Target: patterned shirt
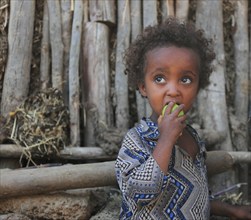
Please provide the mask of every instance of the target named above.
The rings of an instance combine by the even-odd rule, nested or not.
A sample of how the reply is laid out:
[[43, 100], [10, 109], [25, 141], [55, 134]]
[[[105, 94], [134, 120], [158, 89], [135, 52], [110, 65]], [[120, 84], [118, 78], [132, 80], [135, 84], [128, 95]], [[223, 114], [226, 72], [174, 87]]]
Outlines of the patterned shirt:
[[121, 209], [119, 218], [125, 220], [163, 220], [168, 219], [185, 220], [204, 220], [209, 219], [210, 213], [209, 198], [205, 162], [205, 148], [196, 131], [188, 124], [186, 128], [196, 140], [199, 147], [199, 151], [194, 160], [189, 154], [177, 145], [173, 148], [167, 176], [164, 174], [153, 157], [152, 153], [159, 137], [159, 132], [157, 124], [148, 119], [143, 118], [134, 128], [129, 130], [124, 139], [115, 164], [117, 180], [123, 196]]

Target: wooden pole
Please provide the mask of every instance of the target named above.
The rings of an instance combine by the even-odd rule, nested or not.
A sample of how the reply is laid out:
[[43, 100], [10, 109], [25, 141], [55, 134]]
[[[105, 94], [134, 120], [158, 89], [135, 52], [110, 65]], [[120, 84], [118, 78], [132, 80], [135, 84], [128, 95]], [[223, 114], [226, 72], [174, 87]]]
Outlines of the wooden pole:
[[79, 110], [80, 102], [80, 98], [79, 85], [80, 87], [79, 78], [80, 75], [79, 72], [80, 46], [81, 45], [82, 29], [83, 23], [82, 25], [83, 15], [83, 2], [81, 1], [75, 1], [75, 7], [73, 20], [71, 40], [70, 50], [69, 67], [69, 100], [70, 122], [70, 127], [71, 145], [79, 145], [80, 143], [80, 115]]
[[[80, 160], [90, 160], [112, 158], [111, 156], [107, 156], [102, 148], [98, 147], [88, 147], [84, 146], [86, 147], [66, 147], [62, 150], [60, 151], [58, 155], [54, 156], [60, 159]], [[16, 145], [6, 144], [2, 144], [4, 145], [0, 145], [0, 158], [20, 158], [23, 152], [23, 148]]]
[[41, 45], [41, 54], [40, 73], [41, 89], [45, 89], [49, 87], [50, 77], [50, 52], [49, 33], [49, 22], [48, 5], [47, 0], [45, 0], [44, 3], [43, 22], [42, 40]]
[[51, 45], [52, 61], [52, 72], [51, 70], [52, 76], [52, 85], [54, 88], [58, 88], [61, 92], [63, 88], [63, 51], [64, 49], [62, 37], [61, 16], [60, 4], [59, 0], [52, 0], [54, 1], [49, 0], [50, 1], [47, 1], [48, 5], [49, 19], [49, 25], [50, 41]]
[[[225, 161], [228, 161], [228, 159], [224, 159], [224, 157], [230, 158], [230, 162], [231, 166], [234, 164], [247, 163], [251, 163], [251, 152], [237, 151], [208, 151], [207, 153], [208, 161], [209, 161], [208, 165], [212, 167], [212, 170], [214, 170], [214, 163], [216, 163], [215, 166], [222, 166], [217, 164], [218, 163], [222, 164], [224, 166]], [[80, 160], [85, 159], [97, 159], [108, 158], [103, 149], [99, 147], [90, 147], [84, 146], [86, 147], [66, 147], [62, 150], [61, 150], [57, 156], [58, 158], [65, 159], [77, 160], [80, 159]], [[18, 145], [10, 144], [0, 144], [0, 158], [18, 158], [21, 156], [22, 152], [22, 148], [17, 146]], [[216, 158], [214, 161], [214, 157]], [[225, 166], [229, 167], [229, 165]]]
[[176, 0], [176, 9], [175, 14], [177, 18], [178, 16], [178, 18], [183, 20], [187, 20], [189, 9], [189, 0]]
[[[198, 113], [204, 127], [210, 131], [206, 136], [210, 139], [216, 138], [215, 141], [214, 150], [233, 151], [233, 148], [230, 134], [230, 130], [228, 120], [228, 113], [225, 88], [226, 83], [225, 76], [225, 57], [224, 46], [223, 29], [222, 0], [216, 1], [209, 1], [197, 0], [196, 21], [196, 26], [205, 30], [205, 35], [213, 40], [216, 57], [213, 63], [214, 70], [210, 76], [210, 85], [205, 89], [200, 91], [198, 98]], [[224, 187], [232, 185], [236, 182], [236, 176], [234, 171], [229, 171], [214, 179], [210, 178], [210, 183], [215, 189], [217, 191]], [[209, 112], [206, 115], [205, 112]], [[209, 18], [211, 19], [204, 19]]]
[[[108, 161], [110, 162], [93, 163], [78, 165], [66, 165], [54, 167], [26, 168], [13, 170], [7, 169], [0, 169], [0, 199], [14, 196], [38, 194], [61, 190], [106, 186], [113, 186], [117, 185], [115, 173], [115, 161]], [[210, 176], [230, 170], [236, 163], [244, 162], [251, 163], [251, 152], [236, 152], [214, 151], [207, 152], [206, 166], [208, 167], [208, 175]]]
[[174, 0], [160, 0], [160, 8], [162, 17], [162, 21], [166, 20], [168, 16], [173, 16], [175, 15], [174, 8]]
[[[151, 1], [143, 1], [143, 26], [144, 28], [150, 25], [152, 26], [158, 24], [158, 21], [157, 16], [158, 18], [157, 1], [155, 0]], [[140, 101], [142, 102], [143, 100], [144, 112], [144, 116], [146, 117], [150, 117], [152, 113], [152, 109], [147, 99], [146, 98], [142, 98], [144, 99]]]
[[0, 115], [7, 116], [10, 111], [14, 111], [18, 105], [22, 103], [25, 98], [27, 97], [29, 89], [30, 75], [30, 71], [32, 52], [33, 32], [34, 28], [35, 1], [19, 0], [21, 1], [10, 1], [10, 13], [8, 35], [8, 59], [5, 72], [4, 79], [2, 94]]
[[74, 13], [71, 7], [74, 5], [72, 1], [66, 0], [61, 0], [61, 4], [62, 32], [62, 39], [64, 47], [64, 51], [63, 58], [64, 58], [63, 65], [63, 92], [64, 102], [68, 107], [69, 105], [69, 64], [70, 54], [71, 34], [72, 27], [73, 13]]
[[116, 15], [115, 4], [115, 0], [93, 0], [89, 1], [89, 7], [90, 21], [99, 21], [107, 23], [115, 24], [116, 18], [115, 13]]
[[115, 173], [114, 166], [114, 161], [109, 162], [95, 163], [90, 164], [76, 165], [65, 165], [56, 167], [34, 168], [26, 168], [13, 170], [5, 169], [0, 169], [0, 199], [10, 197], [24, 195], [29, 195], [40, 194], [54, 191], [80, 188], [99, 187], [103, 186], [116, 185]]
[[[139, 1], [131, 1], [131, 6], [130, 10], [131, 14], [131, 41], [132, 41], [136, 40], [137, 36], [142, 33], [142, 17], [141, 15], [143, 14], [141, 2]], [[138, 120], [140, 121], [143, 117], [147, 115], [146, 110], [146, 106], [148, 103], [141, 95], [138, 90], [137, 92], [136, 90], [136, 100], [137, 108]]]
[[116, 63], [115, 72], [116, 70], [115, 79], [116, 102], [116, 127], [125, 132], [128, 128], [129, 124], [128, 89], [128, 82], [127, 84], [128, 77], [124, 73], [123, 54], [126, 48], [128, 48], [130, 41], [130, 34], [131, 30], [130, 19], [130, 9], [128, 0], [119, 0], [118, 3], [118, 11], [117, 38], [116, 59]]
[[100, 126], [107, 127], [111, 126], [112, 120], [111, 100], [110, 85], [110, 75], [109, 52], [109, 29], [107, 25], [99, 22], [87, 22], [84, 26], [84, 31], [85, 35], [84, 39], [83, 62], [82, 61], [83, 67], [82, 78], [83, 82], [82, 84], [83, 88], [82, 93], [82, 98], [84, 95], [84, 99], [85, 115], [86, 115], [84, 129], [84, 145], [94, 145], [96, 144]]

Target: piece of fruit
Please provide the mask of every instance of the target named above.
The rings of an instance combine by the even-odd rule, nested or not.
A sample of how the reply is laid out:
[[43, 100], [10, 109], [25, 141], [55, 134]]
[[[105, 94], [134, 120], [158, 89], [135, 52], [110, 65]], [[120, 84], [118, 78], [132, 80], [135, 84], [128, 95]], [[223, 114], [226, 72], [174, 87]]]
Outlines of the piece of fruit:
[[[179, 106], [179, 105], [175, 103], [173, 107], [172, 108], [171, 113], [176, 110]], [[164, 116], [166, 109], [168, 106], [168, 104], [164, 106], [162, 110], [162, 116]], [[183, 116], [184, 115], [184, 111], [182, 110], [181, 110], [178, 115], [178, 117]]]

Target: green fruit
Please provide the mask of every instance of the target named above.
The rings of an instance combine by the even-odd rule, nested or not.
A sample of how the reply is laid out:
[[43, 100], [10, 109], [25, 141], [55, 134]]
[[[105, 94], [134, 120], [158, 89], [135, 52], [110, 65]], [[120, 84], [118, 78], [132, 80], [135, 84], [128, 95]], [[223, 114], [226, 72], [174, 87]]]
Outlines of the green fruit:
[[[179, 105], [175, 103], [173, 107], [172, 108], [171, 113], [176, 110], [179, 106]], [[164, 116], [166, 109], [168, 106], [168, 104], [164, 106], [162, 110], [162, 116]], [[182, 110], [181, 110], [178, 115], [178, 117], [183, 116], [184, 115], [184, 111]]]

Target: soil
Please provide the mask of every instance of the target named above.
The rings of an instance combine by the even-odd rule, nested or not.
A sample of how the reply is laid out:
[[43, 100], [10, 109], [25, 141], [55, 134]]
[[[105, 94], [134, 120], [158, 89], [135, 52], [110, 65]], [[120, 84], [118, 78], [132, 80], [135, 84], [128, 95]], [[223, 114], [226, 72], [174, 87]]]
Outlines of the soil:
[[10, 199], [5, 199], [1, 200], [0, 211], [0, 220], [14, 220], [18, 219], [25, 220], [42, 220], [46, 219], [55, 220], [63, 219], [86, 220], [117, 220], [119, 215], [121, 199], [120, 193], [118, 189], [109, 187], [71, 190], [63, 192], [57, 192], [49, 194], [26, 196]]

